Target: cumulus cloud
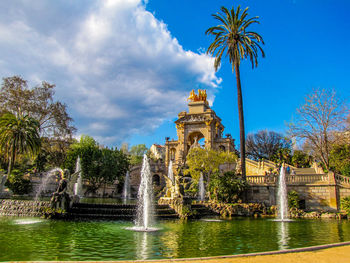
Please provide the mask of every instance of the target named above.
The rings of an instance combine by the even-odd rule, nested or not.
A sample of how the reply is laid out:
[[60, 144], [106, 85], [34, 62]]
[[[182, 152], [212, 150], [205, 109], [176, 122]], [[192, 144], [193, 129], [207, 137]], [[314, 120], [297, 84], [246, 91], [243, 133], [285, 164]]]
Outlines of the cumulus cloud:
[[204, 54], [185, 50], [162, 21], [157, 20], [154, 15], [146, 10], [145, 3], [140, 0], [120, 0], [88, 1], [80, 0], [70, 1], [28, 0], [12, 1], [0, 2], [0, 73], [3, 77], [19, 74], [36, 84], [38, 80], [46, 80], [56, 84], [56, 94], [58, 99], [66, 103], [80, 133], [88, 134], [96, 138], [103, 144], [114, 145], [124, 140], [133, 133], [150, 132], [168, 118], [172, 118], [185, 107], [185, 99], [189, 91], [198, 87], [206, 87], [213, 101], [215, 90], [222, 81], [215, 74], [213, 67], [213, 59]]

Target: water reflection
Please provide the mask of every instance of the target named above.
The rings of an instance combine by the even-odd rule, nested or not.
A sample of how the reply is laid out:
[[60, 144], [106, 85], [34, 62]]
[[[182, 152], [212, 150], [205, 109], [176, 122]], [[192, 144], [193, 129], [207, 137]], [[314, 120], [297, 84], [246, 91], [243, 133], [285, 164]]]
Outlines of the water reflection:
[[350, 221], [346, 220], [341, 221], [333, 220], [296, 220], [292, 222], [279, 222], [263, 219], [237, 218], [220, 222], [207, 222], [198, 220], [190, 221], [169, 220], [158, 223], [162, 230], [157, 232], [147, 233], [142, 233], [125, 230], [125, 228], [131, 226], [132, 222], [81, 222], [45, 220], [41, 223], [30, 224], [22, 218], [0, 218], [0, 261], [50, 261], [55, 260], [59, 261], [70, 260], [82, 261], [115, 260], [134, 260], [213, 256], [268, 251], [311, 246], [350, 240]]
[[278, 229], [278, 244], [279, 250], [284, 250], [289, 248], [288, 244], [289, 238], [289, 223], [281, 221], [279, 224]]
[[136, 253], [138, 261], [139, 260], [145, 260], [150, 258], [148, 248], [151, 247], [148, 243], [149, 243], [149, 233], [145, 232], [137, 232], [139, 233], [135, 233], [136, 237], [136, 249], [137, 253]]

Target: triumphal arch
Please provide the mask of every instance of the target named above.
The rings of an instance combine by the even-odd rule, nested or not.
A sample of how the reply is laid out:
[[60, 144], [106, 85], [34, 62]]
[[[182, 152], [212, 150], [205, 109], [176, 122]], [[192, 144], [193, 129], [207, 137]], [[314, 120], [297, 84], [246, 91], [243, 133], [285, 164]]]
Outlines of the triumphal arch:
[[197, 95], [193, 89], [188, 99], [189, 100], [188, 107], [188, 112], [184, 111], [178, 114], [178, 118], [175, 122], [177, 131], [178, 140], [171, 140], [167, 138], [165, 145], [166, 152], [165, 155], [165, 163], [167, 167], [171, 159], [175, 168], [176, 168], [184, 164], [189, 150], [194, 147], [200, 147], [199, 141], [204, 138], [204, 147], [212, 149], [225, 151], [229, 152], [233, 152], [235, 148], [234, 141], [230, 135], [223, 137], [224, 127], [221, 122], [221, 120], [209, 106], [207, 99], [207, 95], [205, 90], [199, 90]]

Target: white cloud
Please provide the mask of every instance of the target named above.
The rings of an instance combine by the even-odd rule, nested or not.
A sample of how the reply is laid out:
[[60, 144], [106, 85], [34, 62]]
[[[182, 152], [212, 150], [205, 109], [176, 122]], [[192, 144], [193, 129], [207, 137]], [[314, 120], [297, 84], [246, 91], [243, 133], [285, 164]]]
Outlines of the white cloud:
[[[185, 50], [171, 34], [164, 23], [156, 19], [150, 12], [146, 11], [144, 4], [141, 0], [75, 1], [58, 1], [54, 3], [48, 0], [28, 1], [24, 0], [13, 3], [11, 0], [0, 3], [0, 74], [4, 77], [18, 73], [28, 80], [45, 80], [55, 83], [57, 98], [67, 103], [79, 132], [91, 135], [104, 144], [110, 145], [121, 142], [132, 133], [153, 130], [165, 119], [174, 117], [185, 105], [185, 98], [188, 92], [199, 85], [208, 88], [211, 102], [214, 98], [214, 91], [221, 81], [215, 74], [213, 67], [213, 60], [204, 54]], [[7, 9], [1, 8], [6, 5]]]

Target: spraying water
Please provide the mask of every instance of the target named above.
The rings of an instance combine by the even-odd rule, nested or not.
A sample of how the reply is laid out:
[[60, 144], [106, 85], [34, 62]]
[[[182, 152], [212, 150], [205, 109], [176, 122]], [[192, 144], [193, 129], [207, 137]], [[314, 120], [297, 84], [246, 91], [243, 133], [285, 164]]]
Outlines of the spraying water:
[[141, 180], [138, 193], [137, 216], [136, 222], [136, 226], [139, 231], [150, 231], [154, 230], [150, 227], [153, 222], [153, 210], [154, 212], [153, 203], [153, 197], [152, 180], [150, 168], [149, 161], [146, 155], [144, 155], [141, 173]]
[[173, 165], [172, 160], [170, 160], [168, 170], [168, 177], [172, 182], [174, 185], [174, 176], [172, 167]]
[[78, 175], [77, 181], [74, 185], [74, 195], [79, 196], [77, 197], [82, 197], [82, 181], [81, 164], [80, 157], [78, 156], [76, 163], [75, 173], [78, 173]]
[[55, 177], [59, 171], [60, 175], [63, 174], [63, 170], [60, 168], [55, 168], [45, 173], [35, 197], [35, 201], [38, 201], [41, 194], [46, 192], [47, 190], [50, 179], [52, 179], [54, 175]]
[[126, 204], [127, 202], [131, 197], [130, 188], [130, 177], [129, 170], [126, 174], [125, 179], [123, 190], [123, 203]]
[[280, 171], [278, 187], [277, 196], [277, 202], [278, 216], [278, 220], [284, 221], [288, 221], [288, 205], [287, 194], [286, 177], [285, 168], [282, 166]]
[[200, 201], [204, 201], [205, 199], [205, 192], [204, 181], [203, 174], [201, 174], [198, 185], [198, 200]]

